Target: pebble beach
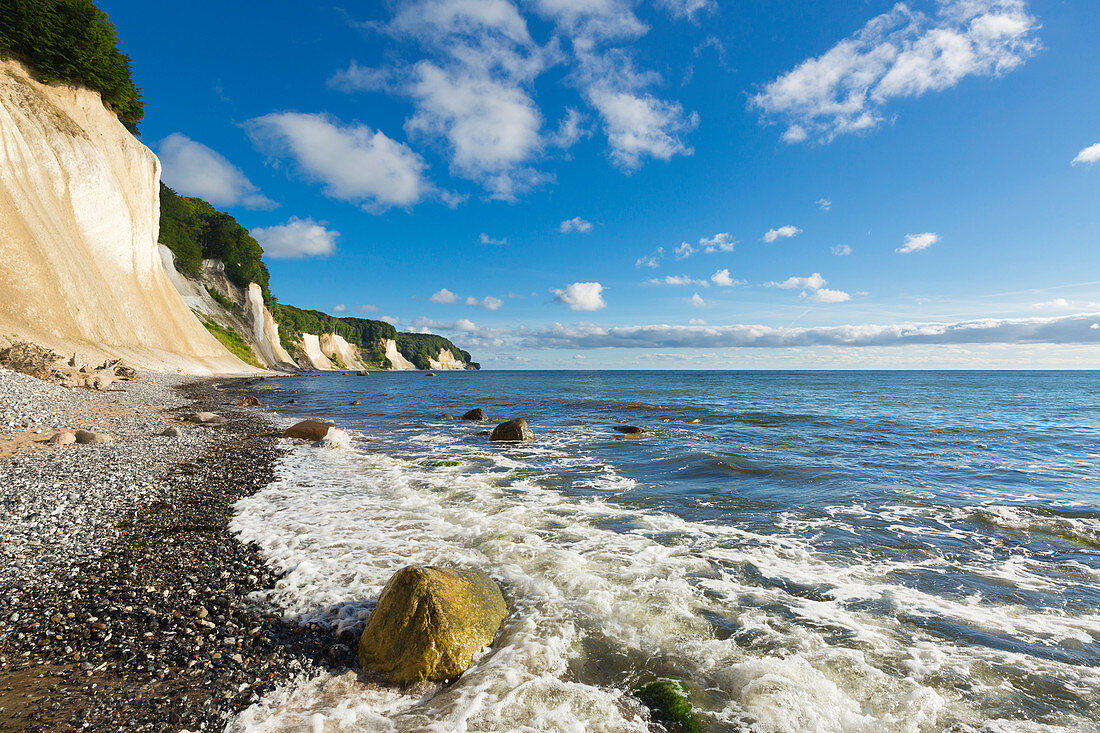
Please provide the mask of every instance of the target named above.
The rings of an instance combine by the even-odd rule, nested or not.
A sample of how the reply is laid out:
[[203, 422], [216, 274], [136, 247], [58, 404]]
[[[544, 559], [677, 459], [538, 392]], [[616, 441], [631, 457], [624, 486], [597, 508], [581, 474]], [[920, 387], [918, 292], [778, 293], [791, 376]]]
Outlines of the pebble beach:
[[[137, 731], [221, 730], [230, 716], [258, 700], [267, 691], [323, 669], [338, 670], [353, 667], [355, 639], [339, 637], [334, 630], [284, 621], [282, 613], [250, 598], [253, 593], [274, 587], [278, 580], [252, 547], [244, 545], [227, 531], [235, 502], [267, 485], [280, 450], [271, 418], [260, 408], [234, 407], [249, 386], [248, 381], [221, 382], [150, 373], [105, 392], [71, 389], [0, 368], [0, 618], [0, 731], [132, 730]], [[87, 430], [111, 435], [111, 442], [89, 445], [48, 445], [47, 440], [60, 430]], [[220, 425], [198, 425], [187, 420], [196, 411], [214, 411], [227, 419]], [[162, 435], [172, 425], [179, 435]]]

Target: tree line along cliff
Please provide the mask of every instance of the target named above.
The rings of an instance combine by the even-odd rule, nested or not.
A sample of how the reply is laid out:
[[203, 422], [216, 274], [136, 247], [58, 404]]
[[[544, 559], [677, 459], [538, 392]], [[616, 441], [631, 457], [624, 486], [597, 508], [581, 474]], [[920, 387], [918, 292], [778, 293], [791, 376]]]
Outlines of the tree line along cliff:
[[[320, 311], [304, 309], [279, 302], [270, 291], [268, 270], [262, 260], [263, 250], [257, 241], [231, 215], [217, 210], [207, 202], [197, 198], [181, 196], [162, 183], [161, 192], [160, 242], [173, 252], [179, 272], [194, 280], [203, 279], [203, 261], [216, 260], [224, 265], [224, 274], [229, 281], [244, 289], [254, 282], [261, 288], [265, 305], [278, 325], [281, 345], [292, 354], [297, 352], [303, 334], [335, 334], [359, 348], [366, 362], [386, 368], [388, 364], [384, 343], [388, 340], [395, 340], [399, 352], [418, 369], [430, 369], [442, 350], [450, 351], [454, 358], [476, 369], [480, 367], [469, 354], [444, 337], [433, 334], [401, 333], [388, 322], [354, 317], [336, 317]], [[237, 306], [232, 301], [219, 300], [229, 310]], [[221, 294], [208, 286], [216, 301]]]

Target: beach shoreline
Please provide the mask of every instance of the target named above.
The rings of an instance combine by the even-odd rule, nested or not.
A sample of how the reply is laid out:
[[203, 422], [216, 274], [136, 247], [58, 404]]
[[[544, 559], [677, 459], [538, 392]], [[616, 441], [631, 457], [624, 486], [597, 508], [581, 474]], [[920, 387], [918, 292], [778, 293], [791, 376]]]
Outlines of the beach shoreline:
[[[249, 600], [252, 593], [274, 587], [279, 580], [253, 547], [245, 546], [227, 529], [237, 501], [270, 483], [280, 451], [273, 421], [262, 409], [234, 407], [251, 380], [192, 378], [143, 372], [140, 379], [104, 393], [69, 389], [0, 369], [0, 434], [23, 436], [21, 451], [0, 460], [0, 731], [135, 730], [212, 730], [277, 686], [322, 670], [353, 667], [355, 640], [338, 638], [333, 630], [284, 619], [280, 611]], [[55, 429], [108, 431], [114, 439], [103, 445], [42, 446]], [[197, 411], [214, 411], [228, 420], [217, 426], [190, 424], [186, 416]], [[171, 424], [181, 431], [179, 438], [159, 434]]]

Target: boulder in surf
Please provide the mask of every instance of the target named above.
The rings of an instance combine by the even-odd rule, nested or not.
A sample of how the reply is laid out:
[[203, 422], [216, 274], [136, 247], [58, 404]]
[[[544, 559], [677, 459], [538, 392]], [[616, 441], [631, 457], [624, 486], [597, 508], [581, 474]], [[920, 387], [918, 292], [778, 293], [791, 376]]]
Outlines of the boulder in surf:
[[518, 442], [535, 441], [535, 436], [524, 418], [518, 418], [500, 424], [494, 429], [490, 435], [490, 441], [513, 442]]
[[306, 440], [315, 442], [324, 439], [330, 429], [336, 427], [335, 423], [317, 420], [308, 419], [300, 422], [286, 429], [283, 434], [283, 438], [288, 438]]
[[386, 676], [394, 682], [405, 685], [423, 681], [443, 681], [457, 677], [467, 669], [476, 653], [492, 642], [508, 610], [499, 586], [483, 571], [420, 566], [409, 566], [398, 571], [386, 584], [361, 636], [358, 653], [361, 666]]

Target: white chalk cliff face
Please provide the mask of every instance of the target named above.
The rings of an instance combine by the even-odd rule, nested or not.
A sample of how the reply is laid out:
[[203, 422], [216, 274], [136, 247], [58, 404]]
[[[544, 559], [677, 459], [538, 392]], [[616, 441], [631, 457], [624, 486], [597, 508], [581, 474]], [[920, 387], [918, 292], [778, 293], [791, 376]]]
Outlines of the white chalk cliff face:
[[320, 336], [319, 343], [321, 350], [330, 360], [343, 364], [346, 369], [364, 370], [368, 368], [361, 358], [358, 347], [347, 342], [342, 336], [332, 333], [327, 333]]
[[397, 347], [396, 341], [392, 339], [384, 339], [385, 356], [390, 360], [393, 369], [398, 370], [415, 370], [416, 366], [406, 359], [400, 352]]
[[255, 371], [231, 355], [196, 319], [169, 278], [158, 250], [160, 162], [103, 106], [97, 93], [78, 88], [47, 86], [34, 81], [16, 61], [0, 61], [0, 330], [58, 350], [76, 351], [89, 360], [105, 355], [119, 356], [136, 366], [201, 374]]
[[320, 370], [332, 370], [336, 368], [334, 364], [329, 360], [321, 350], [319, 336], [315, 334], [303, 333], [298, 344], [300, 350], [303, 354], [312, 368]]
[[465, 370], [467, 366], [465, 362], [457, 359], [449, 349], [441, 349], [437, 359], [433, 359], [429, 358], [429, 363], [432, 369], [437, 370]]

